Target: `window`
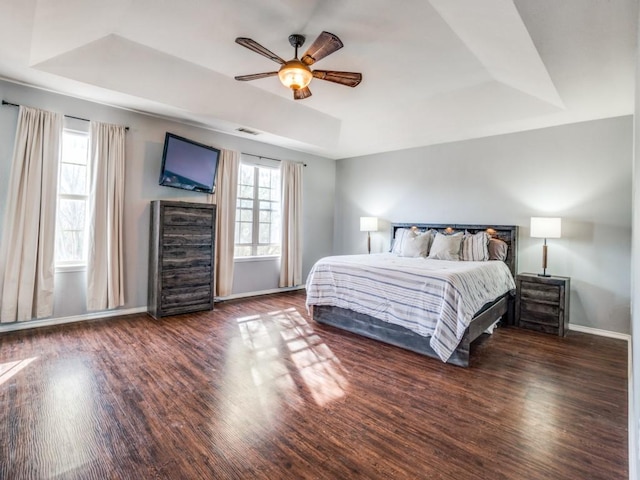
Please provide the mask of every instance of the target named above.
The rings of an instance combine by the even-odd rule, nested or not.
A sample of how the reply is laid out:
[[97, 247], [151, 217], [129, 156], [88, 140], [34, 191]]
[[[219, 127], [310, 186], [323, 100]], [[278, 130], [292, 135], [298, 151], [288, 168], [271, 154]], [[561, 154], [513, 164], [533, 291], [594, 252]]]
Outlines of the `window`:
[[89, 187], [88, 168], [89, 133], [65, 129], [62, 138], [62, 154], [59, 171], [57, 216], [56, 221], [56, 232], [55, 255], [57, 266], [74, 265], [82, 265], [86, 263], [86, 217], [88, 206], [88, 193]]
[[280, 169], [248, 164], [240, 164], [235, 233], [235, 257], [265, 256], [280, 255], [281, 216], [280, 209]]

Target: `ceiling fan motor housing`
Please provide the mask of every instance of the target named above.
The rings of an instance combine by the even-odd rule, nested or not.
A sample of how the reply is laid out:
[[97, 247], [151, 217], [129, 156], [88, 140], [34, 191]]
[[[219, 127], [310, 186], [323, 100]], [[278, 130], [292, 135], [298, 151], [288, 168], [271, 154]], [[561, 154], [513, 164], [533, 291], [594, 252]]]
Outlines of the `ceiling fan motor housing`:
[[297, 48], [301, 47], [304, 43], [305, 42], [305, 38], [303, 35], [299, 34], [293, 34], [288, 37], [289, 38], [289, 42], [292, 47], [296, 48], [296, 58], [297, 56]]

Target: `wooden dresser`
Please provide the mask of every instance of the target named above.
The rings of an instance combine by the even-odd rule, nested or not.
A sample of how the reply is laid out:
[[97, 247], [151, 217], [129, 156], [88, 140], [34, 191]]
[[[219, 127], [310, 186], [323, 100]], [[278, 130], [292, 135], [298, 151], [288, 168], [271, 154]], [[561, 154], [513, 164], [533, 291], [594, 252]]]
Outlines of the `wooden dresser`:
[[155, 318], [190, 312], [213, 309], [214, 283], [215, 219], [216, 214], [215, 205], [161, 200], [151, 202], [151, 212], [149, 258], [148, 313]]
[[554, 276], [544, 277], [529, 273], [523, 273], [516, 276], [517, 296], [515, 310], [516, 325], [520, 327], [563, 336], [567, 334], [569, 327], [570, 278]]

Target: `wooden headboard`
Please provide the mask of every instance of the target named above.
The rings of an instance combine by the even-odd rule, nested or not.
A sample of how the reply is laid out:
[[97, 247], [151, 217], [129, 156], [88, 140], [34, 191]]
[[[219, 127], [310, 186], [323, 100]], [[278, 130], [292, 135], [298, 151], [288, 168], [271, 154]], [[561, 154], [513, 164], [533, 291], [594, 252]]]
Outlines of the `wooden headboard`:
[[515, 279], [517, 272], [517, 248], [518, 226], [490, 225], [443, 224], [404, 223], [391, 223], [391, 246], [395, 237], [396, 230], [400, 228], [410, 228], [415, 227], [421, 231], [432, 229], [442, 233], [452, 233], [462, 231], [467, 231], [472, 234], [482, 231], [486, 231], [492, 238], [497, 238], [504, 241], [508, 244], [508, 253], [505, 262], [509, 267]]

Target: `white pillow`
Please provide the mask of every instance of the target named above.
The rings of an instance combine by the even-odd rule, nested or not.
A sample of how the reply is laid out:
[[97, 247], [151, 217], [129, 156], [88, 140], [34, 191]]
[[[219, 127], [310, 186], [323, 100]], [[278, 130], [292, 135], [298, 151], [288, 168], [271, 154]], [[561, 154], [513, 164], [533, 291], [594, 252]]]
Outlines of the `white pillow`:
[[406, 239], [411, 238], [417, 236], [413, 229], [407, 228], [400, 228], [396, 230], [393, 244], [391, 252], [396, 254], [401, 255], [404, 243]]
[[431, 236], [430, 232], [425, 232], [414, 236], [408, 236], [404, 241], [401, 252], [399, 255], [403, 257], [426, 257], [428, 253], [431, 240]]
[[484, 231], [473, 234], [466, 233], [463, 238], [460, 251], [460, 260], [467, 261], [488, 261], [489, 259], [488, 245], [490, 236]]
[[444, 235], [440, 233], [437, 233], [430, 250], [428, 258], [432, 259], [449, 260], [453, 260], [457, 261], [460, 260], [459, 254], [461, 245], [463, 239], [463, 235]]

